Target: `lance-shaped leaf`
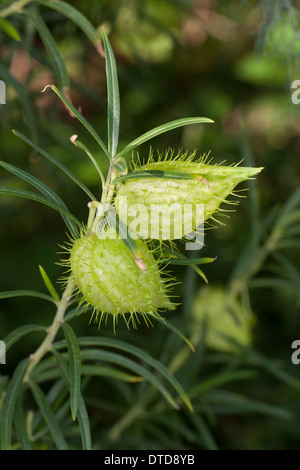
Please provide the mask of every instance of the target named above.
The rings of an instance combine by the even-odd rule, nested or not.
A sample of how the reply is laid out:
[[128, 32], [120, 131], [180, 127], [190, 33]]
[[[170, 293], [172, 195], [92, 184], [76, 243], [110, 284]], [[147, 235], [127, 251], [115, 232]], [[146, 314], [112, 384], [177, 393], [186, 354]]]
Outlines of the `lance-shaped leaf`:
[[66, 339], [68, 351], [69, 365], [70, 396], [70, 402], [72, 417], [75, 421], [77, 413], [79, 404], [80, 397], [81, 375], [81, 360], [80, 351], [77, 338], [71, 326], [63, 322], [62, 326], [64, 334]]
[[130, 143], [121, 151], [116, 156], [122, 156], [131, 151], [138, 146], [151, 139], [161, 134], [186, 125], [194, 124], [209, 123], [214, 123], [211, 119], [203, 117], [191, 117], [189, 118], [185, 118], [173, 121], [154, 128], [151, 130], [145, 133]]
[[72, 180], [88, 195], [91, 200], [96, 200], [96, 198], [93, 194], [79, 178], [75, 175], [64, 165], [56, 159], [50, 154], [34, 143], [28, 138], [21, 133], [15, 130], [11, 131], [19, 138], [30, 146], [40, 154], [46, 158], [63, 172]]
[[43, 0], [37, 0], [37, 2], [45, 6], [58, 11], [68, 18], [81, 29], [95, 46], [98, 49], [101, 42], [101, 38], [95, 27], [91, 23], [83, 14], [71, 5], [63, 1]]
[[36, 10], [30, 9], [26, 10], [26, 14], [32, 19], [37, 30], [45, 47], [52, 64], [53, 69], [58, 85], [61, 89], [66, 90], [69, 88], [69, 78], [65, 62], [54, 39], [49, 30], [46, 24], [40, 14]]
[[[102, 149], [109, 159], [109, 154], [108, 150], [106, 146], [96, 131], [91, 125], [83, 116], [70, 102], [58, 88], [54, 85], [49, 85], [51, 89], [55, 92], [66, 106], [84, 126], [92, 136], [95, 139]], [[49, 87], [47, 85], [43, 91], [47, 88]]]
[[26, 296], [35, 297], [50, 301], [51, 302], [55, 302], [53, 298], [48, 295], [45, 294], [37, 291], [29, 290], [12, 290], [14, 291], [10, 291], [0, 292], [0, 299], [10, 298], [22, 296]]
[[178, 265], [184, 265], [189, 266], [197, 272], [203, 279], [207, 284], [208, 281], [205, 275], [201, 269], [196, 265], [201, 264], [206, 264], [211, 263], [217, 259], [209, 257], [195, 258], [189, 258], [184, 255], [178, 251], [174, 249], [172, 250], [165, 247], [162, 251], [163, 258], [161, 259], [169, 264]]
[[187, 265], [202, 264], [206, 264], [211, 263], [216, 260], [216, 256], [215, 258], [210, 257], [190, 258], [187, 257], [183, 254], [174, 248], [172, 249], [165, 247], [164, 247], [161, 253], [165, 259], [165, 261], [171, 263], [169, 264]]
[[11, 380], [9, 384], [1, 407], [0, 423], [1, 449], [3, 450], [7, 450], [11, 449], [12, 427], [13, 420], [15, 408], [18, 396], [19, 396], [22, 384], [26, 371], [28, 363], [28, 358], [19, 363], [14, 372]]
[[120, 104], [119, 89], [117, 73], [116, 63], [113, 51], [107, 36], [103, 29], [103, 41], [105, 53], [106, 76], [107, 84], [108, 110], [107, 108], [108, 120], [108, 151], [110, 156], [114, 157], [117, 151], [119, 133], [120, 111]]
[[[91, 450], [92, 443], [91, 442], [91, 438], [90, 421], [82, 394], [80, 393], [79, 397], [78, 414], [78, 418], [80, 429], [82, 442], [83, 450]], [[61, 373], [63, 377], [64, 381], [70, 390], [71, 385], [70, 383], [67, 364], [63, 356], [54, 350], [53, 352], [55, 356], [58, 365]]]
[[125, 175], [120, 176], [114, 180], [114, 183], [130, 179], [153, 178], [161, 178], [169, 180], [196, 180], [201, 181], [209, 187], [209, 186], [206, 180], [202, 175], [194, 173], [186, 173], [158, 170], [143, 170], [139, 171], [134, 171], [129, 173]]
[[56, 445], [58, 450], [67, 450], [68, 447], [64, 438], [63, 433], [57, 420], [52, 410], [49, 402], [47, 398], [44, 394], [41, 388], [34, 382], [30, 380], [29, 384], [34, 398], [41, 412], [52, 437]]
[[22, 197], [26, 199], [30, 199], [45, 205], [54, 209], [67, 216], [71, 220], [77, 224], [82, 229], [82, 224], [68, 211], [66, 210], [60, 205], [47, 199], [47, 198], [39, 195], [30, 191], [25, 190], [17, 188], [8, 187], [4, 186], [0, 186], [0, 194], [10, 196]]
[[[192, 405], [186, 393], [180, 384], [177, 380], [164, 365], [155, 359], [151, 357], [148, 353], [137, 347], [120, 340], [113, 340], [109, 338], [91, 337], [83, 337], [78, 338], [79, 346], [87, 346], [110, 347], [114, 349], [118, 349], [125, 352], [130, 354], [138, 358], [155, 369], [155, 371], [161, 374], [177, 392], [184, 402], [188, 408], [192, 411], [193, 409]], [[59, 343], [55, 343], [56, 348], [62, 347], [64, 345], [64, 341]], [[81, 354], [85, 355], [85, 351]], [[90, 354], [88, 352], [88, 357]], [[132, 364], [132, 361], [129, 363]], [[142, 373], [140, 375], [144, 375]]]
[[26, 424], [26, 418], [24, 410], [22, 406], [22, 404], [20, 398], [17, 402], [14, 419], [14, 427], [20, 441], [20, 445], [22, 450], [34, 450], [33, 445], [30, 440], [30, 438]]
[[1, 17], [0, 18], [0, 29], [6, 33], [9, 36], [17, 41], [20, 41], [20, 36], [18, 32], [12, 24], [7, 20]]
[[113, 352], [96, 349], [91, 349], [82, 351], [82, 360], [98, 360], [113, 363], [126, 368], [133, 371], [137, 374], [143, 377], [153, 385], [165, 398], [168, 402], [173, 408], [178, 409], [178, 407], [175, 401], [161, 380], [159, 379], [151, 372], [143, 366], [132, 360], [119, 354]]
[[[41, 181], [30, 174], [12, 165], [5, 162], [0, 161], [0, 165], [8, 171], [24, 180], [33, 186], [45, 195], [49, 200], [54, 202], [61, 206], [64, 210], [68, 212], [68, 208], [62, 200], [51, 188]], [[69, 217], [63, 214], [61, 214], [68, 228], [72, 235], [76, 237], [77, 235], [76, 227], [72, 221], [70, 221]]]
[[39, 269], [44, 282], [51, 296], [54, 300], [58, 302], [60, 299], [60, 298], [57, 292], [48, 276], [46, 272], [42, 266], [39, 266]]
[[32, 332], [41, 331], [47, 332], [47, 328], [43, 326], [35, 324], [30, 324], [19, 327], [8, 334], [3, 340], [5, 344], [6, 350], [6, 352], [11, 348], [14, 343], [15, 345], [15, 343], [26, 335], [32, 333]]

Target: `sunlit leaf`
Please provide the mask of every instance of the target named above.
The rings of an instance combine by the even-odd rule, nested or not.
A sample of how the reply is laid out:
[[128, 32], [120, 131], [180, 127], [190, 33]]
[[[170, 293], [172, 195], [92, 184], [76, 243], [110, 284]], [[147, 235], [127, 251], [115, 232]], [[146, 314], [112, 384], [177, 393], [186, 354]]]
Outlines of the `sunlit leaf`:
[[7, 20], [1, 17], [0, 18], [0, 29], [1, 29], [9, 36], [17, 41], [20, 41], [21, 39], [19, 34], [15, 27]]
[[192, 124], [209, 123], [213, 123], [212, 119], [201, 117], [193, 117], [189, 118], [186, 118], [175, 120], [157, 127], [156, 127], [149, 131], [145, 133], [130, 143], [121, 151], [116, 156], [122, 156], [131, 151], [138, 146], [147, 141], [161, 134], [172, 130], [180, 127]]
[[58, 302], [60, 299], [60, 298], [57, 292], [49, 278], [43, 267], [39, 265], [39, 269], [44, 282], [51, 296], [54, 300]]
[[107, 111], [108, 119], [108, 151], [110, 156], [114, 157], [117, 151], [119, 133], [120, 111], [120, 103], [118, 79], [117, 73], [117, 69], [114, 54], [111, 46], [107, 36], [103, 29], [103, 41], [105, 53], [106, 77], [107, 83], [108, 107]]

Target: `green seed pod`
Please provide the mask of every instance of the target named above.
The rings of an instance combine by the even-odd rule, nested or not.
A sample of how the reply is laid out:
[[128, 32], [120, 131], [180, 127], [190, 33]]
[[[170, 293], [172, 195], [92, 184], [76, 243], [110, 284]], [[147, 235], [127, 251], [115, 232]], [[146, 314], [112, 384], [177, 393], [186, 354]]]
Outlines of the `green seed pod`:
[[193, 161], [193, 156], [180, 155], [172, 159], [165, 159], [155, 162], [150, 158], [148, 163], [137, 168], [122, 181], [115, 198], [116, 209], [120, 217], [137, 236], [162, 240], [181, 239], [187, 234], [197, 229], [203, 222], [212, 217], [229, 195], [239, 183], [259, 173], [263, 168], [213, 165], [206, 163], [203, 158], [198, 161]]
[[167, 292], [171, 286], [161, 277], [159, 263], [154, 258], [152, 252], [148, 250], [147, 245], [141, 240], [136, 241], [143, 263], [137, 263], [132, 257], [123, 240], [119, 238], [116, 233], [112, 234], [113, 229], [109, 229], [106, 238], [100, 238], [94, 234], [83, 236], [75, 241], [70, 250], [70, 265], [73, 278], [79, 290], [83, 295], [83, 301], [93, 306], [97, 321], [100, 312], [100, 323], [103, 316], [109, 314], [114, 315], [114, 323], [118, 320], [118, 316], [130, 313], [130, 318], [135, 328], [135, 318], [138, 322], [137, 314], [141, 314], [147, 324], [147, 315], [159, 316], [158, 312], [162, 309], [174, 309], [175, 305], [169, 299]]
[[223, 352], [237, 353], [239, 349], [230, 339], [234, 340], [242, 345], [247, 346], [251, 345], [252, 333], [252, 328], [255, 322], [255, 318], [252, 312], [246, 311], [238, 299], [232, 299], [223, 288], [212, 288], [206, 287], [201, 289], [195, 299], [193, 309], [194, 333], [198, 332], [199, 338], [203, 332], [204, 324], [207, 328], [205, 339], [207, 346], [215, 350]]

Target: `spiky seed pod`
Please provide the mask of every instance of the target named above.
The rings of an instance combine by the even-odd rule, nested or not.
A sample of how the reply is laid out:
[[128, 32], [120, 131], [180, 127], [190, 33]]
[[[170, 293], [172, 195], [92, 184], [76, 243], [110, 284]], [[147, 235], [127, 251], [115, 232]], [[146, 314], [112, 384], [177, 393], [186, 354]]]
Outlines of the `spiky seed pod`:
[[207, 346], [215, 350], [223, 352], [237, 353], [241, 350], [229, 339], [236, 341], [241, 345], [248, 346], [251, 344], [253, 327], [255, 323], [255, 318], [252, 312], [245, 310], [238, 298], [231, 298], [223, 288], [219, 287], [212, 288], [206, 287], [200, 290], [195, 298], [193, 308], [192, 316], [194, 324], [194, 333], [199, 332], [199, 338], [203, 333], [203, 329], [206, 324], [207, 329], [205, 339]]
[[[128, 179], [122, 183], [117, 192], [115, 200], [116, 208], [120, 218], [127, 219], [128, 226], [136, 230], [141, 238], [168, 239], [183, 238], [183, 236], [197, 229], [198, 225], [210, 218], [218, 211], [221, 205], [232, 192], [238, 184], [259, 173], [263, 169], [249, 167], [214, 165], [207, 163], [205, 157], [195, 162], [193, 156], [179, 155], [173, 159], [168, 157], [155, 163], [151, 156], [147, 164], [134, 168], [134, 171], [144, 171], [159, 170], [167, 175], [171, 172], [186, 174], [188, 179], [180, 179], [160, 177], [144, 177], [132, 179]], [[161, 214], [160, 219], [156, 214]]]
[[159, 264], [154, 258], [152, 252], [148, 250], [147, 245], [141, 240], [136, 241], [143, 260], [143, 270], [139, 267], [133, 259], [123, 240], [115, 234], [108, 233], [106, 238], [100, 238], [94, 234], [83, 236], [75, 241], [70, 250], [70, 266], [73, 279], [83, 296], [83, 301], [93, 306], [95, 310], [97, 320], [100, 312], [102, 318], [103, 314], [110, 314], [114, 316], [114, 322], [119, 315], [130, 313], [133, 324], [137, 314], [142, 314], [147, 324], [147, 315], [156, 316], [161, 309], [175, 309], [174, 305], [170, 300], [167, 293], [170, 287], [169, 283], [161, 276]]

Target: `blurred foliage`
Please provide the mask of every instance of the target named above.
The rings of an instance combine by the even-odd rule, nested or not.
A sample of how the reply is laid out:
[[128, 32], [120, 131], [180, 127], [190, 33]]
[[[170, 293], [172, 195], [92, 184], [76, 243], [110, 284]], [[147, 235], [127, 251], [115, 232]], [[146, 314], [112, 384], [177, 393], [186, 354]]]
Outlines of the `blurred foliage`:
[[[299, 11], [297, 2], [264, 0], [256, 1], [170, 0], [69, 1], [96, 27], [106, 26], [118, 63], [121, 101], [120, 145], [124, 145], [147, 130], [164, 122], [189, 116], [207, 116], [215, 121], [215, 125], [196, 125], [173, 131], [153, 140], [151, 146], [161, 152], [168, 148], [210, 153], [215, 162], [232, 164], [244, 159], [245, 164], [266, 167], [258, 179], [242, 187], [248, 190], [224, 226], [206, 231], [205, 246], [199, 256], [217, 256], [216, 261], [205, 268], [210, 294], [206, 298], [204, 282], [192, 269], [176, 266], [176, 273], [182, 282], [177, 291], [183, 301], [180, 308], [167, 316], [182, 333], [192, 339], [197, 352], [193, 353], [172, 332], [159, 323], [149, 329], [141, 325], [136, 333], [119, 324], [117, 337], [140, 347], [169, 367], [187, 391], [194, 405], [195, 413], [173, 411], [146, 383], [127, 383], [108, 377], [93, 377], [82, 385], [90, 416], [95, 448], [128, 449], [175, 449], [208, 448], [239, 449], [299, 449], [299, 386], [297, 367], [291, 363], [291, 343], [300, 336], [299, 309], [300, 282], [299, 233], [300, 129], [299, 108], [291, 102], [290, 80], [299, 79]], [[69, 141], [73, 133], [86, 142], [105, 172], [108, 162], [81, 125], [69, 115], [53, 93], [41, 92], [46, 85], [57, 82], [52, 62], [31, 19], [20, 12], [7, 18], [21, 37], [20, 42], [0, 30], [0, 77], [7, 85], [7, 104], [0, 107], [0, 158], [29, 172], [46, 183], [61, 196], [79, 220], [85, 221], [88, 201], [64, 176], [10, 132], [15, 129], [25, 134], [71, 169], [99, 196], [98, 177], [93, 167]], [[0, 196], [0, 291], [19, 289], [44, 290], [38, 266], [43, 265], [52, 280], [59, 278], [63, 271], [58, 264], [62, 245], [67, 238], [61, 218], [55, 212], [32, 201]], [[72, 101], [102, 136], [106, 131], [106, 91], [104, 59], [81, 29], [59, 12], [31, 2], [25, 9], [39, 12], [56, 42], [67, 69]], [[48, 327], [53, 315], [52, 307], [39, 299], [16, 298], [0, 300], [0, 339], [19, 326], [35, 322]], [[226, 290], [233, 304], [255, 318], [251, 345], [235, 334], [229, 338], [227, 352], [209, 340], [223, 324], [227, 311], [220, 297]], [[15, 345], [7, 354], [7, 366], [1, 365], [1, 374], [11, 374], [22, 357], [27, 357], [40, 343], [40, 333], [36, 332]], [[88, 324], [89, 313], [72, 320], [77, 336], [113, 337], [111, 326]], [[194, 332], [193, 305], [195, 295], [200, 308], [211, 311], [216, 319]], [[0, 184], [27, 189], [26, 184], [0, 169]], [[63, 392], [49, 387], [45, 390], [52, 396], [54, 409], [59, 411]], [[78, 447], [78, 435], [73, 436], [69, 420], [62, 414], [71, 441]], [[139, 148], [140, 158], [148, 157], [149, 144]], [[0, 7], [10, 6], [11, 2], [2, 1]], [[229, 351], [239, 348], [238, 355]]]

